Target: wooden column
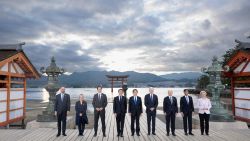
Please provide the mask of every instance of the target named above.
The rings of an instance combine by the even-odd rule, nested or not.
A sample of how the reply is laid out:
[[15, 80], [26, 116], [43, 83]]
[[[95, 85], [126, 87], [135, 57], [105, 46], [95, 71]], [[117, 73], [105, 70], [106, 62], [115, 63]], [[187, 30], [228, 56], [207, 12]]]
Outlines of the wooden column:
[[235, 102], [234, 89], [235, 88], [234, 79], [236, 78], [232, 77], [231, 78], [231, 89], [232, 103], [232, 110], [234, 117], [235, 115]]
[[23, 83], [24, 81], [23, 85], [24, 89], [23, 87], [24, 91], [23, 89], [24, 95], [23, 100], [24, 104], [23, 109], [24, 114], [23, 112], [24, 119], [26, 115], [26, 78], [23, 78]]
[[[7, 87], [7, 105], [6, 109], [7, 107], [7, 113], [6, 111], [7, 120], [6, 118], [7, 123], [9, 122], [10, 118], [10, 96], [11, 84], [10, 80], [11, 82], [11, 65], [9, 61], [8, 65], [8, 69], [7, 80], [6, 89]], [[9, 128], [9, 123], [7, 126], [7, 128]]]

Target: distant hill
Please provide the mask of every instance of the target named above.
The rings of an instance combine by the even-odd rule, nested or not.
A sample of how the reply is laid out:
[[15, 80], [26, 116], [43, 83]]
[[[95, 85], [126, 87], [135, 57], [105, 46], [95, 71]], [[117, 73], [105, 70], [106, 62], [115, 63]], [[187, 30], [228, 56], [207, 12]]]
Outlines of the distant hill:
[[190, 79], [194, 80], [195, 78], [195, 80], [199, 78], [202, 74], [201, 72], [184, 72], [182, 73], [174, 73], [163, 75], [161, 75], [161, 77], [169, 80], [177, 80], [186, 79]]
[[[75, 72], [70, 75], [63, 75], [59, 77], [59, 83], [65, 86], [70, 87], [94, 87], [99, 84], [101, 84], [104, 86], [109, 86], [109, 83], [106, 77], [106, 75], [129, 75], [128, 83], [129, 85], [133, 85], [133, 83], [140, 83], [153, 82], [157, 82], [166, 81], [166, 79], [156, 75], [149, 73], [140, 73], [132, 71], [123, 72], [113, 71], [89, 71], [85, 72]], [[28, 86], [31, 87], [43, 87], [45, 84], [46, 86], [47, 81], [46, 77], [42, 76], [40, 80], [28, 80]]]
[[[196, 83], [196, 79], [203, 73], [193, 72], [175, 73], [158, 76], [154, 74], [148, 73], [140, 73], [132, 71], [123, 72], [113, 71], [88, 71], [86, 72], [75, 72], [70, 75], [63, 75], [59, 77], [59, 84], [64, 86], [67, 87], [94, 87], [99, 84], [101, 84], [106, 87], [110, 87], [110, 83], [108, 81], [106, 77], [106, 75], [129, 75], [128, 81], [128, 85], [130, 86], [134, 86], [134, 84], [140, 84], [140, 86], [148, 86], [152, 84], [158, 84], [161, 86], [175, 85], [177, 86], [182, 85], [188, 83]], [[28, 80], [27, 83], [28, 87], [42, 87], [47, 84], [47, 79], [44, 75], [38, 80]], [[120, 86], [120, 83], [117, 83], [117, 86]], [[177, 83], [172, 83], [175, 82]]]

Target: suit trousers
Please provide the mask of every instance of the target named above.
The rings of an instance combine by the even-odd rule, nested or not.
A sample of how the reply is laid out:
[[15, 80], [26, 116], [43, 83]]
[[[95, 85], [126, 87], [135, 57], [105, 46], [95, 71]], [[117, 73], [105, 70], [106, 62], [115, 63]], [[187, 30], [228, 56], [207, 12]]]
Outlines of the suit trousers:
[[205, 114], [199, 114], [200, 122], [200, 128], [202, 135], [204, 133], [204, 129], [206, 134], [207, 133], [208, 135], [209, 129], [209, 122], [210, 114], [203, 113]]
[[[131, 113], [131, 130], [132, 134], [134, 134], [135, 130], [137, 134], [139, 134], [140, 130], [140, 120], [139, 122], [140, 118], [140, 116], [141, 115], [137, 114], [132, 115]], [[134, 128], [134, 124], [136, 123], [136, 129]]]
[[150, 133], [151, 129], [151, 120], [152, 122], [152, 133], [155, 133], [155, 126], [156, 114], [151, 112], [148, 112], [147, 115], [147, 121], [148, 129], [148, 133]]
[[175, 131], [175, 119], [176, 117], [174, 112], [169, 112], [171, 113], [166, 114], [166, 129], [168, 134], [170, 131], [170, 122], [171, 124], [171, 132], [174, 133]]
[[124, 124], [125, 118], [125, 114], [123, 113], [118, 113], [120, 114], [116, 114], [116, 118], [117, 128], [117, 132], [119, 135], [123, 135]]
[[95, 133], [97, 133], [98, 127], [99, 116], [101, 119], [102, 127], [102, 131], [104, 135], [105, 133], [106, 128], [105, 121], [105, 111], [95, 111], [94, 116], [94, 129]]
[[58, 130], [58, 134], [61, 134], [61, 130], [63, 134], [65, 134], [66, 128], [66, 122], [67, 116], [67, 112], [63, 112], [61, 113], [57, 113], [57, 120]]
[[187, 133], [187, 125], [188, 123], [189, 133], [192, 133], [192, 112], [187, 112], [189, 113], [184, 113], [183, 120], [183, 122], [184, 132]]

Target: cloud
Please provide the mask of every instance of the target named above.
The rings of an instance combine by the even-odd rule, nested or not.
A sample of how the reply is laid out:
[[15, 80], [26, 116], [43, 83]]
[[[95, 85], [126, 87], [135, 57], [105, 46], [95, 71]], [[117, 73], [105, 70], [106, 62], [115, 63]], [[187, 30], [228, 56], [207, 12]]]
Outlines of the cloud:
[[113, 0], [85, 0], [81, 1], [61, 0], [45, 0], [41, 1], [23, 0], [22, 3], [16, 0], [0, 2], [0, 43], [9, 43], [26, 42], [25, 51], [37, 68], [44, 66], [49, 63], [51, 56], [55, 56], [57, 61], [58, 66], [63, 67], [71, 72], [77, 71], [98, 70], [112, 70], [127, 71], [132, 70], [142, 72], [164, 73], [170, 71], [200, 71], [201, 67], [209, 65], [214, 55], [221, 56], [226, 50], [235, 46], [234, 39], [247, 41], [246, 36], [249, 36], [250, 30], [249, 26], [250, 20], [250, 3], [246, 0], [241, 0], [237, 1], [231, 0], [206, 0], [202, 1], [198, 0]]

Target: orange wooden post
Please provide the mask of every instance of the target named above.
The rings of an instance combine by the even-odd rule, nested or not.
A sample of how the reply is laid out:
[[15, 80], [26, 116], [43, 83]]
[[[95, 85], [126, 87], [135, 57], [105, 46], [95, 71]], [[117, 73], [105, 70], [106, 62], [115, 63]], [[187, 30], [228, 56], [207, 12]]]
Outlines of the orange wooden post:
[[10, 80], [11, 82], [10, 68], [10, 61], [8, 64], [8, 69], [7, 82], [7, 86], [6, 84], [7, 88], [7, 105], [6, 109], [7, 107], [7, 112], [6, 113], [7, 119], [6, 120], [8, 124], [7, 123], [7, 128], [9, 128], [9, 124], [10, 116], [9, 117], [10, 111], [10, 93], [11, 85]]

